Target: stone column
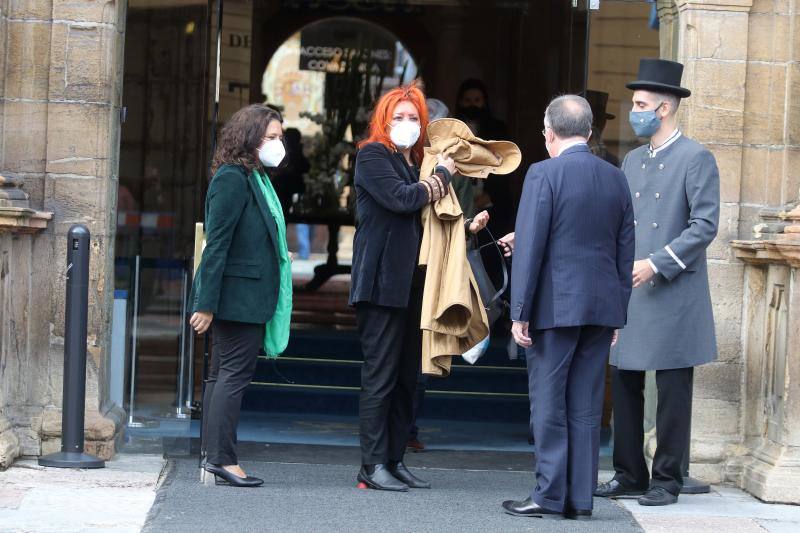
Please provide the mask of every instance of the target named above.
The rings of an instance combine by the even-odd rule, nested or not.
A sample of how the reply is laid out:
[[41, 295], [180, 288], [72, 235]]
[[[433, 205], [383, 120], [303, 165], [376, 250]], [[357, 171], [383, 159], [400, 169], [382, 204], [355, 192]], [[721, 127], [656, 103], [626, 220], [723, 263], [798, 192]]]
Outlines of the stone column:
[[[29, 329], [26, 344], [18, 346], [15, 356], [21, 361], [14, 382], [18, 385], [8, 393], [5, 414], [20, 442], [21, 454], [36, 455], [57, 449], [60, 442], [60, 410], [62, 390], [66, 234], [71, 224], [85, 223], [92, 232], [87, 377], [87, 436], [102, 436], [99, 452], [90, 445], [86, 449], [107, 459], [113, 451], [113, 440], [121, 427], [117, 416], [107, 417], [118, 409], [106, 403], [105, 372], [109, 342], [113, 283], [113, 250], [119, 143], [119, 109], [121, 100], [125, 3], [119, 0], [17, 0], [10, 2], [0, 1], [0, 57], [0, 79], [5, 79], [0, 96], [0, 172], [17, 180], [28, 194], [31, 208], [54, 212], [52, 223], [21, 254], [29, 257], [31, 266], [26, 288], [29, 296], [25, 311]], [[109, 437], [107, 424], [114, 426]]]

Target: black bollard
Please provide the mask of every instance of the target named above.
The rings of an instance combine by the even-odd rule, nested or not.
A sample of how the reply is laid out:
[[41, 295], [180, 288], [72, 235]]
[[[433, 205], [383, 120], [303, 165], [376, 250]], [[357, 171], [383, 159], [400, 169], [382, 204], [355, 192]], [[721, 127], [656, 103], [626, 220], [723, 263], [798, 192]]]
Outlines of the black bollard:
[[88, 306], [89, 270], [89, 254], [90, 232], [84, 225], [75, 225], [70, 228], [68, 236], [64, 353], [63, 397], [62, 408], [62, 451], [39, 458], [38, 464], [42, 466], [66, 468], [101, 468], [105, 466], [104, 461], [84, 452], [84, 428]]

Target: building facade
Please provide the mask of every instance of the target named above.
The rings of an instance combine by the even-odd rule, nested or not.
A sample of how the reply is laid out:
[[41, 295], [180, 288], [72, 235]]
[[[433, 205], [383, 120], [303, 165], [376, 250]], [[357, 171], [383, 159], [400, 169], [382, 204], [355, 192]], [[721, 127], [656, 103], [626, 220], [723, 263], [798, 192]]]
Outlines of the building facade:
[[[624, 81], [636, 72], [614, 64], [617, 54], [592, 61], [595, 51], [621, 44], [630, 58], [656, 55], [685, 63], [684, 83], [694, 94], [680, 106], [682, 131], [711, 148], [720, 167], [722, 204], [719, 235], [708, 256], [719, 349], [718, 361], [696, 369], [691, 474], [711, 482], [733, 482], [765, 500], [800, 503], [800, 389], [791, 385], [800, 379], [800, 102], [800, 0], [657, 0], [654, 7], [659, 29], [646, 44], [627, 31], [631, 12], [648, 13], [653, 3], [616, 0], [601, 0], [591, 17], [586, 43], [559, 40], [560, 30], [547, 35], [557, 46], [585, 50], [586, 79], [608, 92], [618, 114], [627, 112]], [[124, 430], [125, 406], [112, 398], [110, 362], [115, 260], [119, 255], [119, 214], [125, 210], [120, 178], [136, 144], [128, 137], [131, 104], [123, 105], [123, 88], [139, 68], [126, 28], [143, 23], [137, 12], [159, 2], [133, 1], [0, 0], [0, 369], [0, 467], [7, 467], [16, 456], [46, 454], [60, 447], [66, 235], [71, 224], [84, 223], [92, 233], [87, 384], [86, 442], [88, 451], [111, 458]], [[223, 25], [220, 114], [253, 100], [269, 58], [249, 51], [270, 41], [262, 34], [247, 35], [256, 18], [268, 27], [272, 16], [288, 21], [304, 18], [292, 11], [294, 3], [310, 10], [325, 2], [261, 2], [255, 1], [228, 2], [229, 23], [242, 27], [238, 33]], [[558, 89], [570, 90], [569, 73], [542, 75], [541, 98], [519, 92], [525, 63], [543, 44], [531, 38], [516, 49], [514, 65], [483, 75], [512, 95], [498, 102], [515, 121], [527, 163], [542, 157], [539, 139], [524, 132], [539, 132], [543, 102]], [[458, 52], [446, 42], [476, 34], [447, 19], [429, 63], [434, 65], [428, 92], [454, 93], [455, 83], [446, 68], [458, 62]], [[200, 24], [184, 28], [185, 35], [204, 35], [208, 44], [216, 34], [216, 2], [184, 0], [181, 8], [197, 8]], [[199, 64], [206, 68], [202, 112], [208, 118], [214, 107], [216, 51], [213, 45]], [[468, 9], [469, 1], [395, 1], [411, 13], [426, 9]], [[415, 55], [424, 55], [418, 29], [393, 29]], [[178, 203], [195, 205], [186, 218], [196, 217], [203, 183], [200, 179]], [[193, 144], [181, 141], [168, 149], [208, 156], [203, 135]], [[607, 143], [623, 149], [635, 141], [621, 127], [605, 136]], [[509, 37], [488, 32], [488, 55], [502, 52], [490, 43]], [[498, 8], [497, 27], [511, 26], [513, 17]], [[550, 0], [567, 14], [573, 0]], [[277, 46], [294, 32], [281, 26]], [[583, 22], [561, 17], [560, 24], [579, 27]], [[545, 65], [540, 72], [559, 72], [557, 66]], [[235, 85], [236, 80], [250, 76], [249, 83]], [[516, 2], [496, 2], [505, 9]], [[333, 7], [357, 3], [335, 1]]]

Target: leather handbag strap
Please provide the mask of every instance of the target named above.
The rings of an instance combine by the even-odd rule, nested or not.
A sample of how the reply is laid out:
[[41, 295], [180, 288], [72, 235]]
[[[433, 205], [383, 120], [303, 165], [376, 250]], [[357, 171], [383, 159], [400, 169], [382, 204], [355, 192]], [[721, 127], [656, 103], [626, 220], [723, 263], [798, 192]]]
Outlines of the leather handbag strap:
[[[477, 250], [481, 250], [486, 247], [490, 246], [494, 246], [499, 256], [502, 269], [503, 279], [503, 284], [501, 289], [494, 294], [490, 301], [484, 304], [487, 309], [491, 307], [495, 303], [496, 303], [508, 287], [509, 281], [508, 271], [504, 254], [490, 230], [486, 226], [482, 229], [489, 234], [491, 241], [480, 246]], [[475, 236], [473, 236], [473, 240], [477, 240]]]

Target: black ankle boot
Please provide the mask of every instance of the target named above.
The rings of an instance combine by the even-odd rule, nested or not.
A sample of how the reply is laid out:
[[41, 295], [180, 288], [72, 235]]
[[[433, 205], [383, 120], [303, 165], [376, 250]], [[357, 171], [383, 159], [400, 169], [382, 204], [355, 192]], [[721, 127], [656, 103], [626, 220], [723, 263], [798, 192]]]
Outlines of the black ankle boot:
[[388, 464], [388, 468], [392, 475], [399, 480], [407, 485], [408, 487], [416, 489], [430, 489], [431, 485], [430, 482], [420, 479], [409, 471], [402, 461], [398, 462], [391, 462]]
[[363, 465], [357, 477], [358, 481], [364, 483], [371, 489], [380, 490], [407, 492], [409, 487], [397, 478], [388, 470], [387, 465], [381, 464], [374, 465]]

